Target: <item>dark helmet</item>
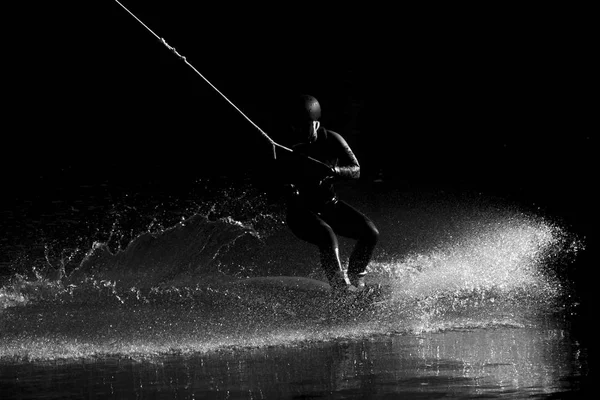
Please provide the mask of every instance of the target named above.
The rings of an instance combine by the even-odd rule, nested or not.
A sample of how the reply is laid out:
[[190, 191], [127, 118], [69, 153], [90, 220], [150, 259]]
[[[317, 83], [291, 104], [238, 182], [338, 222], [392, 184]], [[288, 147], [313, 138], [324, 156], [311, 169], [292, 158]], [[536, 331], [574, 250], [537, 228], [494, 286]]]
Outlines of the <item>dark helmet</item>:
[[293, 122], [316, 121], [321, 117], [321, 108], [319, 103], [315, 97], [308, 95], [302, 95], [292, 104], [290, 112]]
[[313, 121], [317, 121], [321, 116], [321, 107], [319, 103], [315, 97], [308, 95], [301, 96], [304, 101], [304, 108], [307, 114], [309, 119]]

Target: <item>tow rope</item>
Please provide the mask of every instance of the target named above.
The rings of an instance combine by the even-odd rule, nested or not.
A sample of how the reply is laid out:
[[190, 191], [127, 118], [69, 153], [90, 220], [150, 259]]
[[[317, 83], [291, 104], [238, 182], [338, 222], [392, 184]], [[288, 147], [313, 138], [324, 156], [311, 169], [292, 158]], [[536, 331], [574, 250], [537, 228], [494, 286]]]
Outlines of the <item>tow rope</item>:
[[273, 147], [273, 155], [276, 159], [276, 147], [291, 152], [292, 150], [274, 141], [256, 124], [235, 105], [190, 63], [185, 57], [178, 53], [176, 49], [168, 44], [165, 39], [160, 37], [145, 24], [119, 1], [115, 0], [117, 4], [118, 4], [142, 25], [166, 47], [172, 52], [181, 60], [186, 64], [199, 76], [232, 106], [251, 124], [261, 133], [264, 138], [268, 140]]

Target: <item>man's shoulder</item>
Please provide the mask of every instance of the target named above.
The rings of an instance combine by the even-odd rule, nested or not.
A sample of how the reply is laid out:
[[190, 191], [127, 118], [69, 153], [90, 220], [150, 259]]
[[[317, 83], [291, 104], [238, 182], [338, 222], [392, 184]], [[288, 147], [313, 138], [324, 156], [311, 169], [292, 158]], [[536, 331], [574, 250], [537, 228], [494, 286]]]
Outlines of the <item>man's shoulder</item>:
[[324, 128], [322, 128], [324, 137], [327, 139], [325, 140], [337, 141], [344, 140], [342, 135], [332, 130]]
[[326, 142], [330, 144], [331, 145], [340, 145], [345, 147], [349, 146], [348, 145], [346, 141], [342, 135], [334, 131], [327, 129], [323, 128], [325, 132], [324, 135]]

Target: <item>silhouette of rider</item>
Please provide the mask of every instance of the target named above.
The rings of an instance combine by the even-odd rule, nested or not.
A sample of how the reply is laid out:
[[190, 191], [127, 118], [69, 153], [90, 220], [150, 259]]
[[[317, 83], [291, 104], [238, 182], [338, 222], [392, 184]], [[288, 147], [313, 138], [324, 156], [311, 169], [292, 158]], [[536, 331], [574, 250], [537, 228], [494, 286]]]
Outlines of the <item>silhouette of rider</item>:
[[[341, 135], [320, 125], [321, 107], [316, 98], [304, 94], [291, 106], [289, 121], [291, 128], [291, 136], [297, 143], [292, 146], [293, 152], [286, 160], [285, 172], [287, 186], [290, 190], [287, 202], [287, 224], [295, 236], [317, 246], [320, 253], [321, 265], [332, 288], [337, 292], [358, 292], [365, 288], [364, 277], [379, 236], [378, 230], [370, 219], [338, 197], [333, 184], [340, 179], [358, 179], [360, 175], [360, 164], [347, 143]], [[357, 241], [350, 256], [346, 277], [342, 270], [337, 234]]]

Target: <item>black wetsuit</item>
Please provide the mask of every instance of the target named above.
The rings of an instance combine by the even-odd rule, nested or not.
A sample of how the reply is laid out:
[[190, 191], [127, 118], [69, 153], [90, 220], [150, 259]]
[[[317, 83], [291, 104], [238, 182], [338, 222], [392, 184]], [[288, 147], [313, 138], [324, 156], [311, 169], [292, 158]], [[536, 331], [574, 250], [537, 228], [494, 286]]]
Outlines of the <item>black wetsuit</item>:
[[346, 178], [358, 178], [360, 169], [357, 159], [343, 138], [335, 132], [320, 128], [317, 132], [317, 139], [311, 143], [304, 143], [294, 146], [294, 153], [311, 157], [337, 170], [334, 179], [326, 179], [326, 169], [296, 160], [296, 164], [285, 169], [289, 172], [288, 180], [293, 186], [293, 192], [290, 196], [287, 205], [287, 223], [293, 233], [299, 238], [320, 247], [322, 265], [328, 278], [331, 279], [338, 269], [337, 260], [334, 251], [337, 252], [338, 244], [336, 234], [358, 240], [350, 257], [348, 268], [348, 276], [351, 281], [365, 272], [378, 240], [379, 233], [373, 222], [360, 212], [337, 197], [333, 184], [335, 180]]

